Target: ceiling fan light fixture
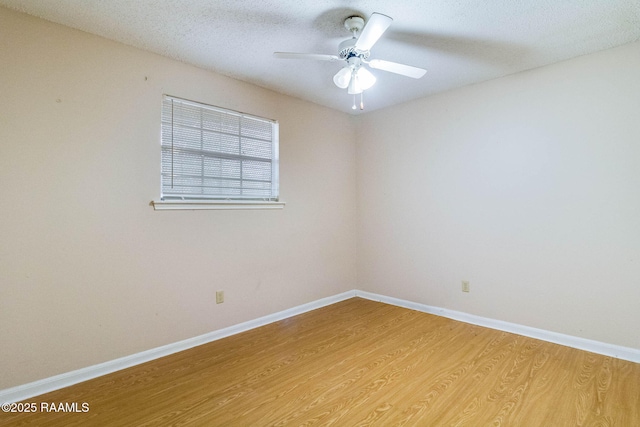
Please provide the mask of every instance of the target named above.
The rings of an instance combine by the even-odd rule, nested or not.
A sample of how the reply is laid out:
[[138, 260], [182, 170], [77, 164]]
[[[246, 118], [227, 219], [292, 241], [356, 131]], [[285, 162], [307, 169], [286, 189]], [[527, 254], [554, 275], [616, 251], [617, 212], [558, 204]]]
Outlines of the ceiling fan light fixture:
[[342, 89], [348, 88], [351, 77], [351, 68], [348, 66], [341, 69], [334, 75], [333, 80], [336, 86]]
[[374, 85], [376, 81], [376, 77], [367, 69], [361, 66], [356, 73], [356, 76], [362, 90], [366, 90], [370, 88]]

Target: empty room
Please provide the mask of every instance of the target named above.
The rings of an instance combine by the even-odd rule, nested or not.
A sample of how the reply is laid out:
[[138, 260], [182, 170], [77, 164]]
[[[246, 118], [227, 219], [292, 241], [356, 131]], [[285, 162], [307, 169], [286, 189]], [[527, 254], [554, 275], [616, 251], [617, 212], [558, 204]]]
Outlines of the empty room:
[[640, 425], [640, 4], [639, 0], [407, 1], [58, 0], [0, 0], [0, 405], [0, 426], [171, 425], [238, 426], [636, 426]]

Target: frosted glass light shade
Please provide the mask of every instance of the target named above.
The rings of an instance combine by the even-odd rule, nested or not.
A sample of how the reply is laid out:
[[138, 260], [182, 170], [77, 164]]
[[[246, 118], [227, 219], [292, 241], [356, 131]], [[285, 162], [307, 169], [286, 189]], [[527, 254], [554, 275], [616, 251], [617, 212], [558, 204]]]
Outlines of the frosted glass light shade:
[[352, 72], [350, 67], [345, 67], [340, 70], [334, 75], [333, 80], [337, 87], [343, 89], [348, 87], [351, 77]]
[[375, 76], [367, 69], [363, 67], [360, 67], [356, 74], [358, 81], [362, 90], [367, 90], [375, 84], [376, 80]]

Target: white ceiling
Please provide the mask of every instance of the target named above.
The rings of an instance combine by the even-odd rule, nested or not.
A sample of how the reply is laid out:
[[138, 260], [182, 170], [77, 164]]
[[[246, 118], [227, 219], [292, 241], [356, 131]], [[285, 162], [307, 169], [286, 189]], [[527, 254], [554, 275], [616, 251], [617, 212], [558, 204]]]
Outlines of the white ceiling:
[[423, 78], [416, 80], [373, 69], [378, 80], [375, 86], [365, 92], [365, 112], [374, 110], [459, 87], [519, 72], [620, 45], [640, 39], [640, 0], [368, 0], [364, 1], [294, 0], [0, 0], [1, 5], [220, 73], [228, 76], [342, 111], [351, 113], [352, 97], [334, 85], [332, 79], [343, 63], [275, 59], [271, 53], [278, 51], [336, 54], [339, 42], [350, 37], [343, 24], [345, 18], [354, 14], [368, 18], [373, 11], [386, 14], [395, 20], [371, 51], [371, 57], [417, 66], [429, 70]]

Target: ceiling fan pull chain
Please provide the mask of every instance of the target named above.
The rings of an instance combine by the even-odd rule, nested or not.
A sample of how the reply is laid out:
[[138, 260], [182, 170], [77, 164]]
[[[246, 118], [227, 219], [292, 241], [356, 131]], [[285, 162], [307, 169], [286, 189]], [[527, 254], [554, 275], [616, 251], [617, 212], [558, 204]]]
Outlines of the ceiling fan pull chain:
[[356, 96], [354, 93], [353, 98], [353, 102], [352, 109], [355, 110], [356, 110], [357, 106], [356, 108]]
[[363, 97], [363, 95], [364, 91], [360, 93], [361, 97], [360, 102], [360, 110], [364, 110]]

